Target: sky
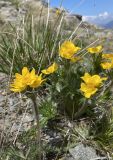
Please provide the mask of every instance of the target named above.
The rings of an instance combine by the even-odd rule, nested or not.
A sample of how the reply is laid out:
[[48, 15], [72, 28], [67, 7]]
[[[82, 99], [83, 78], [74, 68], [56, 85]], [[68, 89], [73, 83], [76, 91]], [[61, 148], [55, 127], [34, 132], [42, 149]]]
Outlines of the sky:
[[61, 2], [62, 1], [63, 1], [62, 4], [63, 7], [71, 11], [73, 11], [73, 13], [76, 13], [88, 16], [95, 15], [97, 15], [101, 13], [107, 12], [111, 14], [113, 14], [113, 0], [50, 0], [51, 7], [52, 6], [60, 6]]
[[62, 2], [62, 7], [68, 10], [72, 13], [78, 14], [82, 15], [84, 20], [89, 21], [93, 23], [93, 22], [98, 24], [99, 23], [107, 23], [112, 20], [113, 20], [113, 0], [48, 0], [50, 1], [50, 5], [53, 7], [59, 7], [61, 4]]

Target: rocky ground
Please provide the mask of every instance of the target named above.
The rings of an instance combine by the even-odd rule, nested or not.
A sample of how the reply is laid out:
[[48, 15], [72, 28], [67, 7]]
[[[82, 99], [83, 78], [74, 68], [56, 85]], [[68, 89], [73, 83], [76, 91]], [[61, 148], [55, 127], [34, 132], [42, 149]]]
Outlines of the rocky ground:
[[8, 137], [12, 137], [11, 140], [11, 141], [14, 140], [16, 135], [21, 132], [26, 131], [33, 125], [34, 118], [32, 114], [31, 104], [32, 106], [32, 104], [30, 100], [25, 97], [22, 96], [17, 94], [11, 93], [8, 88], [9, 84], [8, 83], [9, 79], [6, 75], [2, 74], [0, 74], [0, 83], [1, 81], [0, 90], [0, 131], [2, 136], [1, 139], [2, 142], [5, 135], [5, 141], [9, 140]]
[[[2, 74], [0, 74], [0, 83], [1, 81], [0, 90], [0, 140], [1, 148], [4, 148], [4, 146], [9, 146], [9, 144], [16, 144], [16, 147], [23, 150], [25, 147], [25, 143], [24, 146], [18, 138], [24, 133], [30, 132], [31, 128], [35, 126], [34, 118], [32, 110], [32, 104], [30, 100], [25, 97], [21, 97], [21, 95], [11, 93], [8, 89], [8, 83], [9, 79], [6, 75]], [[77, 145], [76, 143], [71, 146], [68, 144], [71, 138], [71, 136], [73, 128], [77, 129], [76, 122], [72, 122], [68, 119], [66, 117], [62, 118], [57, 117], [56, 119], [52, 120], [49, 121], [47, 126], [45, 126], [42, 130], [42, 140], [45, 145], [52, 148], [52, 151], [49, 151], [44, 160], [56, 160], [56, 158], [60, 160], [105, 160], [109, 159], [107, 157], [103, 155], [100, 156], [99, 152], [91, 146], [86, 144], [85, 136], [89, 136], [87, 134], [87, 128], [86, 130], [86, 134], [81, 130], [76, 130], [78, 138], [79, 139]], [[64, 151], [64, 146], [68, 146], [67, 150], [65, 153]], [[60, 148], [61, 150], [60, 152], [56, 152], [56, 148]], [[82, 135], [84, 137], [81, 137], [81, 133]], [[61, 159], [58, 158], [61, 157]], [[76, 142], [76, 137], [75, 140]]]

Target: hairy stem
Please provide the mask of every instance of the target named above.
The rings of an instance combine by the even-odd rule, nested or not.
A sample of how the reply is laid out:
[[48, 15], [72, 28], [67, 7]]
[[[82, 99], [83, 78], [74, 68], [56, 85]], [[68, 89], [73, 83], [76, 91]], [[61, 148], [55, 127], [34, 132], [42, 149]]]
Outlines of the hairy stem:
[[39, 118], [39, 109], [36, 98], [36, 95], [32, 94], [30, 97], [33, 103], [33, 108], [35, 116], [35, 119], [37, 127], [37, 132], [38, 130], [37, 135], [37, 142], [39, 150], [38, 155], [38, 160], [41, 160], [41, 132]]
[[76, 111], [76, 114], [74, 116], [75, 119], [79, 118], [84, 112], [87, 108], [87, 106], [86, 101], [85, 101], [82, 106], [78, 111], [77, 113]]

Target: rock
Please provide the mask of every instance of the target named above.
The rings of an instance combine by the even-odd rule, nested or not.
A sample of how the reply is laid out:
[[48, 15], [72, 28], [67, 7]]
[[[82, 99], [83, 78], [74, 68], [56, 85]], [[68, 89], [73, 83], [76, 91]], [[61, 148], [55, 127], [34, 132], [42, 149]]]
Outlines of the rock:
[[14, 123], [11, 129], [11, 132], [17, 132], [19, 129], [20, 132], [24, 131], [23, 126], [20, 127], [20, 125], [15, 123]]
[[17, 12], [15, 8], [12, 6], [11, 2], [9, 2], [1, 1], [0, 4], [0, 15], [4, 20], [5, 21], [15, 21], [17, 16]]
[[75, 17], [80, 21], [82, 21], [82, 15], [74, 14], [70, 15], [74, 17]]
[[11, 123], [9, 119], [7, 118], [8, 119], [3, 120], [5, 119], [0, 119], [0, 131], [4, 131], [7, 127], [8, 129], [10, 125], [11, 127]]
[[0, 108], [0, 113], [6, 112], [5, 111], [1, 106]]
[[34, 120], [33, 116], [29, 115], [26, 115], [23, 121], [23, 123], [33, 122], [32, 121]]
[[11, 111], [11, 112], [15, 110], [16, 108], [20, 106], [21, 103], [18, 98], [13, 96], [14, 97], [9, 97], [7, 101], [9, 102], [7, 102], [9, 107], [9, 111]]
[[68, 156], [68, 157], [63, 160], [76, 160], [72, 157]]
[[85, 146], [82, 144], [77, 145], [75, 148], [73, 148], [69, 149], [70, 154], [71, 154], [74, 159], [75, 160], [89, 160], [98, 158], [98, 155], [96, 154], [96, 150], [93, 148], [89, 146]]
[[0, 95], [0, 105], [1, 107], [1, 102], [5, 100], [5, 97], [2, 95]]

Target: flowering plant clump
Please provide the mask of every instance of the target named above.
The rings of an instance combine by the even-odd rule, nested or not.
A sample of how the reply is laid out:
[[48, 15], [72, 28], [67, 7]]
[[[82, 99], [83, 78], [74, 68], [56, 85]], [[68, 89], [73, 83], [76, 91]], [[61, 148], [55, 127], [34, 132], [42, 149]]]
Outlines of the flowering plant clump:
[[[102, 73], [101, 67], [100, 67], [102, 60], [104, 57], [102, 54], [103, 49], [101, 45], [99, 45], [96, 47], [89, 48], [86, 50], [90, 53], [96, 53], [94, 54], [86, 54], [86, 56], [80, 56], [79, 52], [81, 49], [80, 47], [75, 45], [74, 42], [70, 41], [64, 41], [59, 48], [59, 55], [58, 60], [57, 58], [59, 69], [58, 67], [57, 73], [52, 76], [51, 79], [52, 84], [50, 88], [51, 88], [51, 93], [52, 99], [54, 99], [58, 104], [58, 106], [61, 106], [61, 111], [62, 109], [66, 110], [67, 114], [72, 116], [78, 117], [78, 114], [75, 113], [79, 113], [79, 116], [84, 113], [82, 111], [80, 114], [79, 110], [81, 110], [81, 105], [83, 105], [85, 100], [91, 99], [93, 100], [98, 94], [96, 93], [100, 93], [105, 83], [104, 82], [108, 79], [106, 74]], [[52, 65], [52, 69], [51, 70], [51, 66], [45, 70], [41, 72], [47, 74], [51, 73], [54, 65]], [[84, 82], [80, 81], [82, 79]], [[86, 111], [88, 110], [84, 110], [84, 112]]]
[[[104, 78], [99, 75], [103, 74], [100, 68], [97, 67], [109, 68], [113, 68], [112, 67], [113, 56], [109, 54], [102, 54], [103, 49], [101, 45], [99, 45], [96, 47], [89, 48], [86, 50], [90, 53], [91, 53], [88, 57], [88, 53], [85, 57], [79, 55], [80, 47], [75, 45], [74, 42], [70, 41], [64, 41], [59, 48], [58, 53], [59, 51], [59, 56], [57, 56], [55, 61], [57, 61], [57, 63], [55, 62], [47, 68], [41, 70], [41, 74], [39, 75], [36, 74], [35, 69], [31, 69], [31, 73], [26, 66], [22, 70], [22, 74], [20, 74], [16, 73], [14, 81], [11, 85], [11, 91], [17, 92], [21, 92], [30, 88], [37, 88], [42, 85], [43, 82], [50, 84], [46, 86], [50, 87], [48, 88], [49, 93], [50, 91], [51, 99], [55, 100], [56, 104], [57, 102], [59, 107], [61, 104], [62, 106], [70, 116], [73, 112], [73, 114], [79, 111], [80, 107], [85, 99], [92, 99], [94, 94], [96, 96], [97, 91], [99, 92], [101, 86], [101, 89], [104, 85], [103, 81], [107, 81], [107, 74]], [[43, 79], [43, 76], [49, 75], [52, 74], [54, 75], [49, 78], [49, 82], [44, 80], [46, 80], [47, 79]], [[93, 66], [93, 70], [89, 65], [89, 61], [91, 66]], [[109, 62], [109, 66], [105, 67], [106, 66]], [[82, 78], [83, 82], [80, 82]], [[56, 72], [56, 74], [52, 73]], [[93, 74], [88, 74], [91, 73]]]

